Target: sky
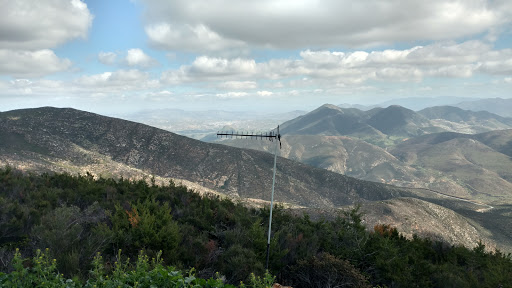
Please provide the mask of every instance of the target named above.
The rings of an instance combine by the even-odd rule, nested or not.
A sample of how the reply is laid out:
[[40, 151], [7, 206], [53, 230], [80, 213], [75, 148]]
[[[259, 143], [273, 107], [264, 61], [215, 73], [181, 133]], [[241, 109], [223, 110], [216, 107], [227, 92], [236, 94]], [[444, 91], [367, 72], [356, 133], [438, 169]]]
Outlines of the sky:
[[110, 115], [155, 109], [171, 108], [196, 111], [207, 110], [246, 111], [284, 111], [313, 109], [325, 103], [376, 104], [390, 99], [412, 97], [431, 97], [512, 98], [512, 0], [407, 0], [326, 0], [322, 1], [308, 0], [90, 0], [0, 0], [0, 111], [43, 106], [69, 107]]

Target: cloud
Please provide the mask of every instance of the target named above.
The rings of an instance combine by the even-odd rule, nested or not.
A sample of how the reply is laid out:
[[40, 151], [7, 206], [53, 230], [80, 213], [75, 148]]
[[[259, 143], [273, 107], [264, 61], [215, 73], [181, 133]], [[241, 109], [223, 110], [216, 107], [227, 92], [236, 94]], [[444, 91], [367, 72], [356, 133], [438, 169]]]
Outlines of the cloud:
[[223, 99], [230, 99], [243, 98], [248, 96], [250, 95], [246, 92], [230, 92], [226, 93], [220, 93], [216, 94], [216, 97]]
[[148, 55], [141, 49], [137, 48], [133, 48], [126, 51], [126, 53], [120, 53], [125, 56], [123, 56], [122, 60], [116, 62], [118, 53], [112, 52], [100, 52], [98, 55], [98, 60], [102, 63], [106, 65], [110, 65], [125, 66], [143, 68], [149, 68], [158, 65], [158, 61]]
[[97, 92], [104, 92], [102, 91], [110, 92], [129, 91], [133, 90], [138, 91], [148, 89], [158, 88], [160, 85], [159, 81], [150, 79], [149, 74], [136, 69], [132, 69], [128, 70], [119, 70], [112, 72], [106, 72], [98, 74], [82, 76], [73, 82], [76, 86]]
[[172, 101], [176, 101], [177, 100], [173, 97], [172, 97], [174, 93], [171, 92], [167, 90], [160, 90], [162, 91], [153, 92], [149, 92], [144, 95], [144, 100], [146, 100], [154, 102]]
[[194, 26], [188, 25], [180, 25], [178, 26], [163, 22], [146, 26], [145, 30], [151, 45], [157, 48], [168, 50], [185, 50], [191, 52], [211, 51], [216, 52], [234, 48], [246, 48], [247, 44], [242, 41], [224, 38], [204, 25], [199, 24]]
[[504, 51], [499, 51], [502, 53], [491, 53], [490, 57], [480, 63], [478, 70], [485, 73], [496, 75], [512, 75], [512, 49], [508, 49]]
[[10, 1], [3, 0], [1, 4], [0, 17], [0, 74], [15, 77], [38, 77], [67, 70], [71, 67], [71, 60], [58, 58], [50, 49], [76, 38], [86, 38], [88, 31], [92, 24], [93, 16], [88, 9], [86, 4], [79, 0], [50, 0], [32, 1], [28, 0]]
[[230, 90], [243, 90], [256, 89], [258, 84], [254, 81], [225, 81], [227, 82], [223, 82], [218, 85], [218, 88]]
[[301, 94], [300, 91], [296, 90], [290, 90], [288, 93], [288, 95], [293, 96], [297, 96]]
[[65, 95], [70, 96], [79, 90], [71, 86], [67, 83], [59, 80], [37, 79], [12, 79], [14, 80], [5, 81], [3, 87], [2, 95], [0, 97], [13, 97], [19, 100], [23, 99], [31, 108], [33, 104], [30, 100], [43, 100], [48, 98], [46, 97], [62, 97]]
[[[101, 98], [119, 99], [121, 97], [143, 98], [142, 95], [148, 95], [154, 97], [167, 97], [172, 96], [172, 92], [162, 88], [158, 80], [151, 79], [149, 73], [140, 71], [136, 69], [121, 70], [81, 76], [71, 81], [40, 79], [16, 79], [8, 81], [4, 81], [0, 80], [0, 87], [3, 87], [0, 97], [14, 97], [18, 99], [31, 99], [39, 101], [44, 98], [59, 104], [58, 99], [62, 99], [66, 101], [81, 101], [83, 102], [92, 97], [96, 99]], [[34, 98], [20, 98], [20, 95], [30, 95]]]
[[0, 49], [0, 75], [6, 75], [20, 78], [29, 77], [27, 78], [38, 77], [67, 70], [71, 67], [71, 61], [68, 59], [64, 59], [58, 58], [52, 50], [45, 49], [33, 51], [24, 51], [26, 50], [17, 51], [5, 49]]
[[203, 56], [200, 56], [195, 59], [191, 65], [183, 65], [177, 70], [172, 70], [164, 71], [161, 78], [164, 83], [171, 84], [176, 84], [190, 82], [221, 80], [227, 80], [228, 77], [245, 78], [255, 75], [257, 68], [256, 60], [239, 58], [231, 59]]
[[455, 39], [486, 33], [492, 34], [511, 23], [512, 10], [508, 1], [498, 1], [476, 0], [471, 1], [445, 0], [431, 0], [389, 1], [371, 0], [367, 1], [337, 0], [317, 1], [273, 0], [251, 1], [221, 0], [192, 0], [188, 1], [168, 0], [145, 0], [146, 8], [145, 20], [146, 32], [151, 43], [161, 49], [208, 53], [224, 49], [239, 49], [247, 47], [286, 49], [321, 48], [332, 47], [368, 47], [399, 42], [424, 41], [439, 41]]
[[262, 91], [257, 91], [257, 95], [261, 96], [262, 97], [268, 97], [273, 95], [273, 92], [269, 91], [265, 91], [266, 90]]
[[189, 73], [193, 74], [197, 76], [218, 76], [241, 75], [245, 75], [254, 73], [256, 68], [256, 62], [251, 59], [243, 59], [239, 58], [233, 59], [215, 58], [204, 56], [200, 56], [193, 62], [189, 69]]
[[215, 95], [217, 97], [223, 99], [232, 99], [251, 98], [258, 97], [262, 98], [266, 98], [271, 96], [275, 94], [271, 91], [267, 91], [263, 90], [264, 91], [258, 91], [251, 93], [250, 93], [243, 91], [233, 91], [225, 93], [219, 93]]
[[117, 54], [113, 52], [103, 52], [103, 51], [98, 54], [98, 60], [102, 63], [106, 65], [114, 65], [117, 57]]
[[28, 0], [21, 0], [13, 1], [3, 0], [0, 11], [0, 48], [9, 49], [37, 50], [47, 48], [53, 48], [70, 40], [77, 38], [86, 38], [88, 31], [92, 24], [93, 16], [88, 9], [86, 4], [78, 0], [40, 0], [36, 1]]
[[[19, 94], [32, 94], [32, 89], [31, 87], [32, 83], [33, 82], [27, 79], [17, 79], [15, 80], [11, 80], [10, 83], [11, 84], [10, 87], [16, 89]], [[3, 85], [6, 86], [2, 88], [8, 88], [9, 86], [7, 85]]]
[[127, 50], [125, 61], [128, 66], [136, 66], [145, 68], [157, 65], [157, 61], [146, 54], [140, 49], [136, 48], [138, 49], [131, 49]]
[[175, 70], [165, 71], [162, 75], [161, 81], [170, 84], [177, 84], [199, 82], [220, 82], [216, 86], [223, 89], [232, 90], [239, 90], [256, 89], [257, 81], [266, 80], [271, 80], [274, 84], [266, 82], [265, 87], [283, 88], [285, 82], [288, 87], [330, 86], [341, 87], [348, 85], [357, 85], [367, 81], [406, 82], [421, 82], [425, 77], [456, 78], [465, 78], [470, 77], [477, 73], [508, 75], [512, 72], [512, 49], [492, 50], [492, 46], [480, 41], [468, 41], [460, 43], [450, 42], [437, 43], [400, 50], [394, 49], [379, 50], [367, 52], [363, 51], [345, 52], [324, 50], [320, 51], [307, 50], [300, 52], [300, 59], [274, 59], [264, 62], [257, 62], [253, 59], [239, 58], [234, 59], [205, 56], [199, 56], [189, 65], [184, 65]]

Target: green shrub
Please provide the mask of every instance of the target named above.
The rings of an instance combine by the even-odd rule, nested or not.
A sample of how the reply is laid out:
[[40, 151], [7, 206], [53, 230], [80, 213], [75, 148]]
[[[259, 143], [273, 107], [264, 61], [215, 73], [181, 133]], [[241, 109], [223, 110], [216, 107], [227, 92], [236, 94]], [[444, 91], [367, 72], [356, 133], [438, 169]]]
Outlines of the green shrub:
[[291, 268], [292, 272], [292, 279], [294, 286], [308, 288], [341, 287], [350, 287], [367, 288], [371, 287], [366, 277], [360, 273], [361, 272], [346, 260], [339, 258], [327, 253], [322, 253], [307, 259], [300, 260]]
[[[121, 287], [149, 287], [204, 288], [234, 288], [235, 286], [225, 283], [218, 273], [216, 278], [204, 279], [195, 277], [195, 269], [191, 269], [185, 274], [171, 266], [165, 267], [161, 258], [162, 253], [158, 252], [155, 258], [150, 259], [142, 250], [133, 266], [126, 262], [119, 261], [115, 263], [115, 268], [109, 276], [106, 272], [101, 254], [97, 254], [93, 260], [89, 278], [82, 283], [71, 279], [66, 279], [63, 274], [57, 273], [57, 261], [48, 257], [49, 251], [42, 252], [38, 250], [35, 257], [29, 260], [23, 259], [17, 249], [12, 264], [14, 270], [10, 273], [0, 273], [0, 287], [10, 288], [41, 287], [64, 287], [68, 288], [79, 287], [87, 288], [100, 287], [108, 288]], [[240, 287], [261, 288], [271, 287], [275, 278], [266, 272], [264, 277], [258, 277], [253, 274], [250, 275], [248, 284], [240, 283]], [[118, 259], [122, 255], [119, 250]], [[25, 267], [27, 260], [30, 265]]]

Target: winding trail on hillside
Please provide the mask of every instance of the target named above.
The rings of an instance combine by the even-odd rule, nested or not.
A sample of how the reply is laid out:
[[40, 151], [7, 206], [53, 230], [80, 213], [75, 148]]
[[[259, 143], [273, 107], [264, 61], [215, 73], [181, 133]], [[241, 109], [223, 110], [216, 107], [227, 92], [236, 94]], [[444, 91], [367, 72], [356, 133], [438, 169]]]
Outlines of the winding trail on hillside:
[[424, 190], [429, 191], [444, 197], [449, 198], [455, 199], [461, 201], [467, 202], [480, 206], [488, 207], [487, 208], [475, 210], [478, 212], [486, 212], [490, 210], [494, 209], [494, 207], [490, 205], [483, 203], [476, 202], [471, 200], [451, 195], [450, 195], [437, 191], [427, 188], [404, 187], [403, 187], [400, 187], [405, 189]]

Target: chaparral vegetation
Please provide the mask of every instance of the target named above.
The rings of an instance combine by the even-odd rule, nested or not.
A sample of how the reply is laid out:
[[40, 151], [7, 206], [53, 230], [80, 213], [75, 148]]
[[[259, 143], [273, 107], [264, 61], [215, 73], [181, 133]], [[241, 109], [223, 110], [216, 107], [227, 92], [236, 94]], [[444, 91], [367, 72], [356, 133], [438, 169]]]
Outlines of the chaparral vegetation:
[[348, 211], [341, 211], [334, 220], [320, 219], [314, 220], [307, 215], [296, 216], [279, 206], [274, 210], [270, 251], [269, 272], [265, 271], [268, 218], [269, 208], [251, 208], [217, 196], [200, 195], [182, 186], [171, 182], [166, 185], [156, 185], [154, 179], [137, 180], [96, 178], [89, 174], [76, 176], [56, 173], [28, 174], [9, 167], [0, 168], [0, 287], [233, 287], [269, 287], [274, 281], [295, 287], [475, 287], [512, 287], [512, 256], [496, 250], [489, 253], [481, 243], [472, 249], [415, 237], [407, 239], [391, 226], [378, 224], [370, 233], [365, 227], [357, 206]]

